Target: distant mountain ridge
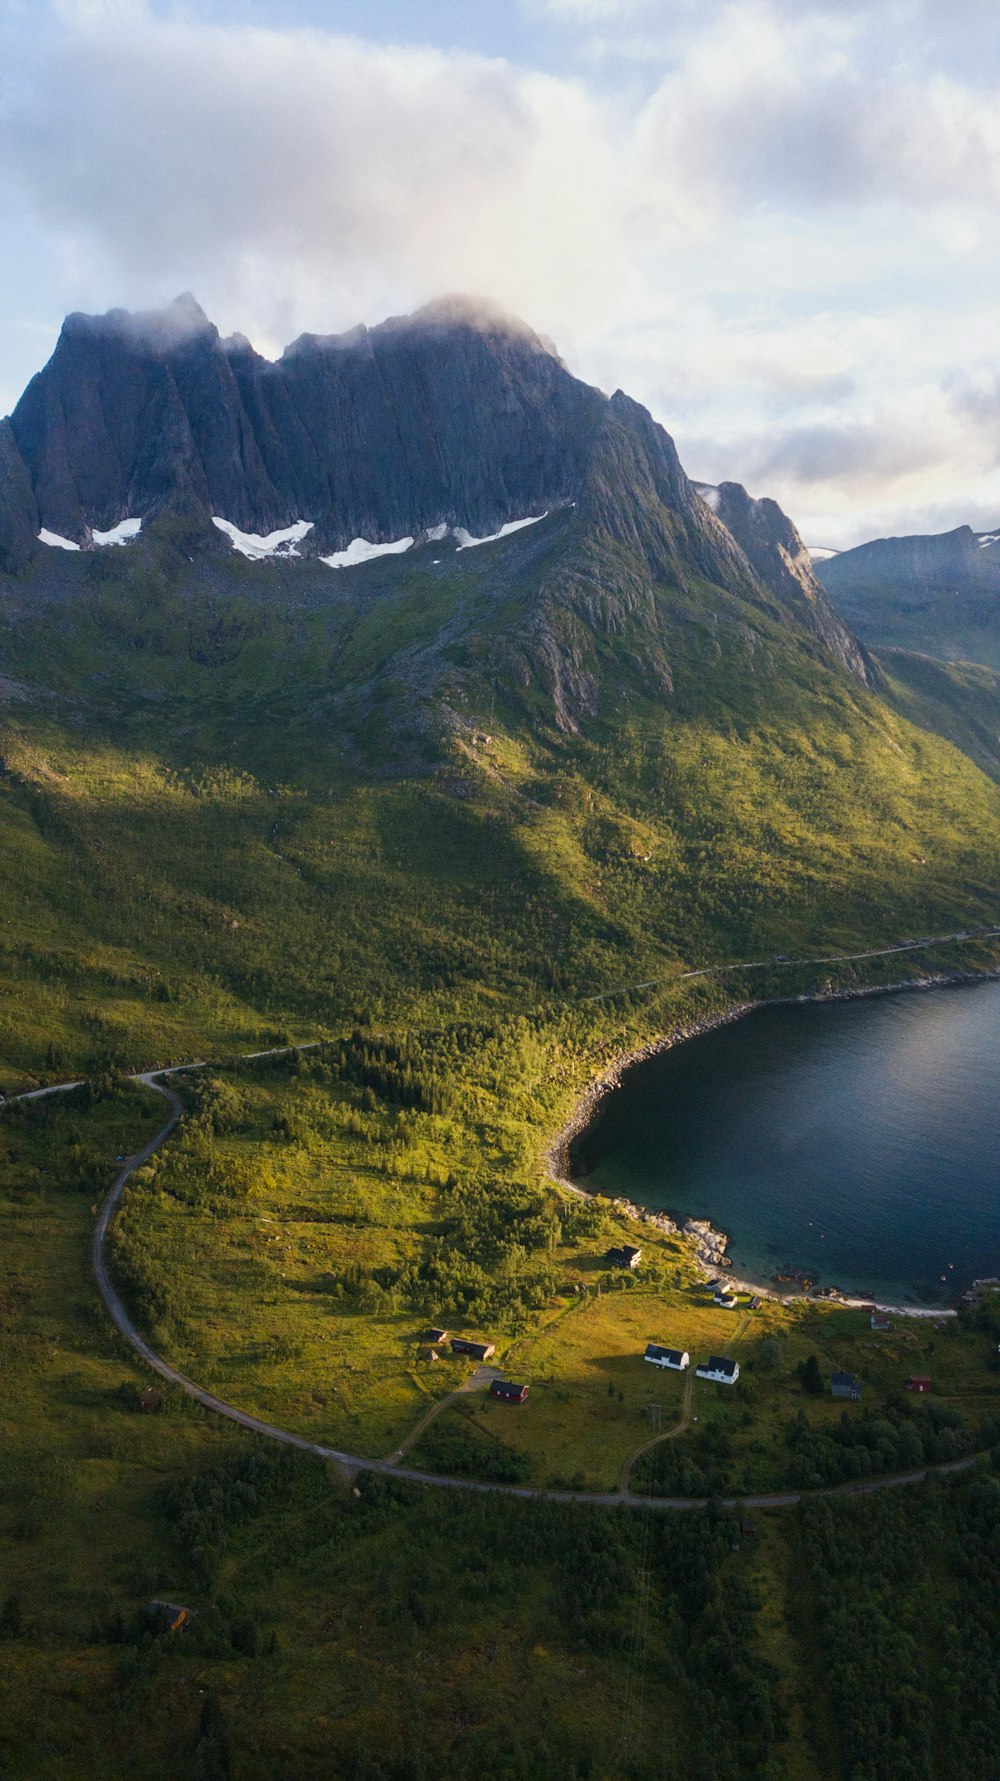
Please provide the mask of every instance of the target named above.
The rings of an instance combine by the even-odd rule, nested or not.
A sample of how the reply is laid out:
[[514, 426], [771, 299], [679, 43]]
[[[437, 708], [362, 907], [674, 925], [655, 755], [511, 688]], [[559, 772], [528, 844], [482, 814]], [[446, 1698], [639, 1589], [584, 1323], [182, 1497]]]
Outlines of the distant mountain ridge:
[[1000, 668], [1000, 531], [976, 533], [967, 524], [945, 533], [876, 539], [815, 562], [815, 573], [844, 619], [872, 646], [911, 649], [951, 660], [964, 659]]

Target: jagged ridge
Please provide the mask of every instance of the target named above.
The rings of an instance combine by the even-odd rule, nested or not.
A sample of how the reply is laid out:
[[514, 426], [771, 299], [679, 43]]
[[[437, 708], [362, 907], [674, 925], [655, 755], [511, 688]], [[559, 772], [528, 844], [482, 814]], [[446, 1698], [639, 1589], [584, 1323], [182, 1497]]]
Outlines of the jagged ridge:
[[[670, 436], [621, 391], [609, 398], [569, 374], [551, 347], [517, 319], [468, 299], [447, 299], [408, 316], [334, 337], [302, 336], [275, 362], [264, 360], [241, 335], [224, 341], [192, 297], [184, 296], [161, 312], [68, 317], [50, 363], [30, 382], [0, 443], [4, 495], [0, 518], [8, 568], [26, 556], [38, 526], [87, 546], [94, 531], [173, 508], [222, 518], [261, 535], [309, 520], [309, 550], [341, 549], [358, 536], [382, 542], [448, 523], [485, 533], [525, 514], [576, 503], [579, 522], [573, 551], [548, 580], [534, 639], [524, 643], [561, 709], [586, 714], [595, 697], [582, 666], [569, 703], [559, 689], [569, 660], [553, 658], [553, 610], [582, 612], [596, 629], [621, 629], [623, 611], [648, 610], [651, 586], [685, 590], [705, 581], [792, 623], [860, 681], [871, 681], [871, 667], [811, 576], [795, 529], [773, 502], [753, 503], [737, 485], [724, 485], [725, 512], [713, 512], [685, 476]], [[647, 623], [648, 667], [655, 683], [668, 689], [671, 668]], [[618, 548], [618, 556], [594, 555], [595, 536]]]

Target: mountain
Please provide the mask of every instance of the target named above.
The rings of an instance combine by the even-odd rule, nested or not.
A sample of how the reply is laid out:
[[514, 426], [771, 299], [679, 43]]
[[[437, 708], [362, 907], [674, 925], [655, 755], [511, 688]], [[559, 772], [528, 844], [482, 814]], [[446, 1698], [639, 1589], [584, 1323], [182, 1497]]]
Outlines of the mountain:
[[[749, 958], [968, 924], [993, 912], [1000, 824], [996, 788], [960, 750], [981, 735], [982, 698], [951, 746], [888, 702], [880, 673], [828, 605], [787, 516], [733, 484], [697, 492], [667, 432], [622, 391], [608, 397], [573, 378], [546, 344], [517, 322], [453, 302], [336, 342], [306, 341], [270, 367], [184, 302], [157, 316], [73, 319], [4, 431], [9, 550], [17, 557], [40, 530], [80, 548], [38, 547], [17, 572], [0, 571], [0, 845], [9, 864], [0, 985], [38, 979], [37, 1014], [8, 1032], [4, 1057], [36, 1061], [56, 982], [66, 1056], [154, 1057], [277, 1020], [427, 1019], [535, 1003], [557, 989], [579, 1000], [612, 983], [659, 979], [681, 960]], [[213, 515], [239, 527], [295, 532], [292, 553], [251, 560], [210, 523]], [[326, 508], [274, 500], [277, 481], [308, 467]], [[408, 547], [360, 559], [343, 544], [363, 537]], [[142, 519], [127, 548], [97, 548], [101, 540]]]
[[968, 659], [1000, 669], [1000, 532], [976, 533], [966, 525], [944, 534], [877, 539], [815, 562], [815, 573], [843, 617], [871, 647], [908, 648], [950, 660]]
[[[455, 550], [446, 529], [468, 541], [555, 510], [575, 516], [566, 557], [542, 589], [521, 657], [549, 686], [563, 728], [596, 707], [592, 668], [585, 665], [593, 613], [620, 636], [627, 612], [643, 634], [642, 655], [652, 685], [669, 686], [672, 672], [662, 633], [670, 614], [650, 597], [651, 583], [673, 590], [682, 603], [703, 582], [790, 630], [867, 685], [873, 668], [812, 577], [796, 530], [773, 502], [757, 503], [728, 483], [715, 502], [701, 500], [682, 470], [673, 442], [646, 410], [619, 391], [610, 398], [570, 375], [552, 348], [518, 319], [473, 299], [445, 298], [408, 317], [330, 337], [301, 336], [272, 364], [239, 335], [224, 341], [193, 298], [185, 295], [161, 312], [68, 317], [51, 359], [18, 402], [0, 446], [0, 540], [8, 569], [24, 561], [37, 531], [87, 550], [96, 542], [122, 542], [121, 526], [178, 514], [200, 531], [191, 555], [210, 542], [228, 548], [209, 520], [260, 539], [284, 534], [283, 548], [304, 557], [343, 552], [357, 539], [376, 546], [433, 536], [441, 551]], [[583, 605], [586, 637], [570, 615]]]
[[241, 335], [223, 340], [193, 298], [185, 295], [160, 313], [68, 316], [48, 366], [33, 379], [11, 416], [12, 433], [27, 468], [44, 528], [79, 543], [129, 517], [147, 518], [166, 506], [187, 500], [251, 533], [264, 534], [310, 521], [310, 547], [337, 550], [356, 538], [393, 539], [447, 522], [485, 533], [516, 517], [573, 499], [606, 399], [571, 376], [539, 337], [515, 319], [471, 301], [447, 299], [410, 316], [337, 336], [302, 335], [273, 363], [259, 356]]

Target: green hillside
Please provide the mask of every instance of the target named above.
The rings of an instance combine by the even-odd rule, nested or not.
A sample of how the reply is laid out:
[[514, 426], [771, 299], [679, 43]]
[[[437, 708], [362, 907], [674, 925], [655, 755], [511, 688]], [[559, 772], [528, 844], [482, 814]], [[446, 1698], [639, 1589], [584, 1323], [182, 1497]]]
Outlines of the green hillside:
[[[889, 664], [887, 694], [865, 687], [778, 596], [702, 573], [642, 489], [625, 525], [609, 506], [605, 520], [566, 510], [496, 545], [386, 558], [339, 575], [309, 561], [254, 565], [206, 549], [199, 528], [167, 519], [130, 550], [48, 555], [0, 588], [0, 847], [0, 1082], [5, 1090], [83, 1072], [99, 1083], [76, 1101], [0, 1112], [0, 1196], [6, 1240], [0, 1535], [11, 1560], [0, 1594], [0, 1770], [14, 1781], [97, 1775], [465, 1781], [687, 1781], [687, 1776], [933, 1781], [942, 1751], [973, 1781], [996, 1734], [994, 1617], [975, 1618], [967, 1553], [992, 1564], [999, 1488], [989, 1465], [923, 1489], [748, 1518], [713, 1506], [686, 1517], [434, 1494], [364, 1476], [348, 1485], [313, 1460], [279, 1456], [167, 1391], [156, 1415], [137, 1407], [148, 1376], [112, 1334], [88, 1277], [87, 1236], [113, 1157], [135, 1149], [156, 1115], [117, 1083], [121, 1072], [200, 1056], [221, 1060], [190, 1097], [183, 1133], [131, 1182], [114, 1244], [114, 1264], [136, 1316], [171, 1357], [244, 1404], [373, 1455], [404, 1439], [453, 1383], [453, 1363], [415, 1355], [430, 1317], [491, 1335], [547, 1386], [551, 1428], [446, 1410], [421, 1437], [426, 1462], [468, 1475], [598, 1484], [648, 1434], [650, 1410], [625, 1361], [665, 1304], [709, 1340], [712, 1314], [693, 1306], [690, 1251], [651, 1236], [650, 1300], [625, 1290], [585, 1300], [603, 1244], [636, 1228], [610, 1206], [573, 1203], [547, 1180], [544, 1152], [586, 1086], [615, 1054], [730, 1005], [752, 980], [735, 973], [685, 980], [685, 969], [771, 959], [751, 993], [786, 994], [996, 964], [986, 939], [863, 964], [784, 967], [775, 956], [818, 957], [995, 923], [1000, 883], [1000, 789], [975, 714], [941, 735], [944, 692]], [[814, 1318], [747, 1327], [748, 1358], [777, 1341], [788, 1365], [684, 1451], [705, 1479], [788, 1481], [786, 1425], [803, 1406], [793, 1367], [814, 1345], [849, 1358], [863, 1330]], [[946, 1349], [949, 1389], [964, 1400], [952, 1450], [965, 1456], [992, 1440], [991, 1334], [968, 1325]], [[865, 1452], [938, 1454], [936, 1427], [902, 1425], [892, 1404]], [[233, 1066], [233, 1053], [322, 1038], [311, 1062]], [[894, 1626], [843, 1559], [848, 1545], [906, 1608]], [[153, 1595], [197, 1608], [190, 1632], [168, 1636], [144, 1618]], [[911, 1702], [926, 1698], [913, 1744], [892, 1737], [900, 1672]], [[922, 1583], [941, 1601], [941, 1648], [918, 1624]], [[844, 1615], [864, 1622], [864, 1678]], [[915, 1541], [928, 1556], [920, 1573], [900, 1560]], [[819, 1428], [805, 1458], [832, 1465]]]
[[[9, 987], [0, 1053], [8, 1081], [45, 1070], [53, 1046], [66, 1069], [157, 1062], [285, 1031], [307, 1036], [367, 1022], [423, 1025], [493, 1011], [546, 1009], [681, 967], [780, 951], [849, 950], [853, 944], [992, 921], [1000, 872], [1000, 797], [968, 757], [841, 673], [791, 621], [704, 583], [657, 586], [637, 559], [559, 516], [527, 536], [444, 559], [372, 565], [337, 576], [316, 565], [259, 566], [204, 556], [190, 572], [173, 545], [58, 563], [6, 588], [0, 642], [5, 694], [0, 802], [7, 876], [0, 970]], [[611, 563], [597, 609], [579, 554]]]

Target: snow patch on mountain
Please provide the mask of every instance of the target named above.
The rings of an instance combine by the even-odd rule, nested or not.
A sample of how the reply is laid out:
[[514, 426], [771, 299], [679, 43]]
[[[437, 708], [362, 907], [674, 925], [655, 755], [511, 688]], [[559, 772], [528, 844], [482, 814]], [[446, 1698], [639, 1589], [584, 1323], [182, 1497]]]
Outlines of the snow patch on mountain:
[[361, 538], [355, 538], [345, 550], [321, 557], [321, 561], [330, 567], [339, 569], [352, 567], [384, 555], [399, 554], [411, 548], [415, 542], [413, 536], [407, 536], [398, 540], [385, 543], [373, 543]]
[[493, 542], [508, 536], [528, 526], [538, 523], [547, 517], [548, 509], [542, 514], [508, 522], [493, 534], [483, 537], [474, 537], [466, 529], [459, 527], [453, 528], [453, 534], [457, 541], [457, 547], [459, 551]]
[[125, 545], [135, 538], [140, 533], [142, 522], [141, 518], [126, 518], [107, 531], [92, 530], [92, 537], [94, 544], [100, 546]]
[[212, 520], [214, 525], [228, 536], [234, 549], [249, 558], [258, 560], [278, 556], [299, 556], [297, 546], [312, 529], [314, 522], [299, 521], [290, 527], [263, 536], [244, 532], [222, 517], [213, 515]]
[[42, 528], [37, 535], [42, 543], [51, 547], [56, 547], [71, 551], [80, 551], [79, 544], [46, 529]]

